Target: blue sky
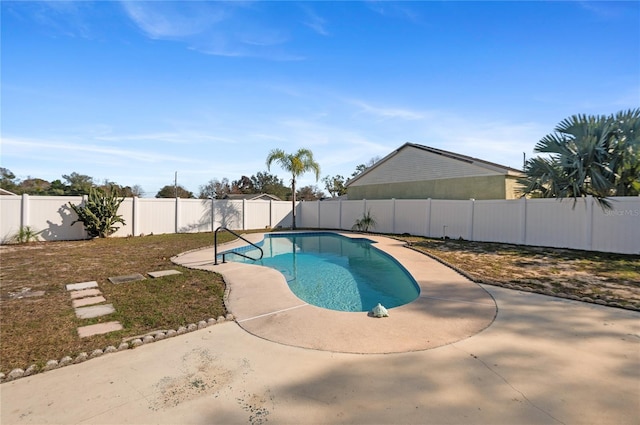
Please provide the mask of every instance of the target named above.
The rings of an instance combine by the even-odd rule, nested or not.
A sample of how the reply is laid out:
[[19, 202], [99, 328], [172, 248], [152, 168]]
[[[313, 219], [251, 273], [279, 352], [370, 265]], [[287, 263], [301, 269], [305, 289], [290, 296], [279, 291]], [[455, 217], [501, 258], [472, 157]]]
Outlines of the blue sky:
[[[141, 185], [147, 196], [154, 196], [163, 185], [172, 184], [177, 170], [178, 183], [194, 193], [211, 179], [237, 179], [266, 170], [265, 159], [273, 147], [292, 153], [302, 147], [311, 149], [322, 168], [322, 175], [350, 175], [358, 165], [376, 156], [383, 157], [406, 142], [423, 144], [521, 169], [523, 152], [531, 158], [535, 144], [563, 119], [574, 114], [608, 114], [640, 106], [640, 2], [630, 2], [226, 2], [182, 1], [21, 2], [1, 1], [1, 166], [10, 169], [18, 178], [39, 177], [50, 181], [74, 172], [130, 186]], [[288, 184], [289, 176], [276, 165], [270, 170]], [[304, 175], [299, 184], [316, 184], [312, 174]]]

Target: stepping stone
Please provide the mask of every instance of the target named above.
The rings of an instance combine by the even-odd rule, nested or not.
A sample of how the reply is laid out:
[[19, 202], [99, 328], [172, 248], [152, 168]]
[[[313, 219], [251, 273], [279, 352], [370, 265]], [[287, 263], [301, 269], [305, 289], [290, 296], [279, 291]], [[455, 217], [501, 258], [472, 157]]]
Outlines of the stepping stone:
[[91, 288], [97, 288], [98, 286], [97, 282], [95, 281], [89, 281], [91, 282], [86, 282], [71, 284], [67, 284], [65, 288], [69, 291], [81, 290]]
[[183, 274], [179, 271], [175, 270], [164, 270], [160, 271], [156, 271], [147, 273], [153, 278], [156, 278], [166, 276], [179, 274]]
[[138, 273], [135, 274], [112, 277], [107, 278], [111, 283], [116, 284], [137, 281], [141, 280], [145, 280], [144, 276]]
[[112, 332], [123, 329], [122, 325], [117, 321], [101, 323], [98, 324], [85, 326], [78, 328], [78, 333], [81, 338], [87, 337], [89, 336], [103, 334]]
[[95, 306], [75, 308], [75, 312], [77, 317], [82, 319], [93, 318], [102, 316], [110, 314], [116, 312], [112, 304], [108, 304], [104, 305], [99, 305]]
[[86, 289], [84, 290], [80, 290], [71, 292], [70, 294], [72, 299], [77, 299], [81, 298], [94, 296], [101, 295], [101, 293], [99, 289]]
[[10, 292], [9, 294], [9, 298], [12, 299], [18, 299], [36, 297], [40, 297], [44, 295], [46, 291], [33, 291], [32, 292], [30, 288], [24, 288], [19, 292], [14, 293]]
[[102, 296], [94, 296], [96, 297], [91, 297], [74, 300], [72, 302], [72, 306], [75, 308], [102, 303], [106, 301], [106, 299]]

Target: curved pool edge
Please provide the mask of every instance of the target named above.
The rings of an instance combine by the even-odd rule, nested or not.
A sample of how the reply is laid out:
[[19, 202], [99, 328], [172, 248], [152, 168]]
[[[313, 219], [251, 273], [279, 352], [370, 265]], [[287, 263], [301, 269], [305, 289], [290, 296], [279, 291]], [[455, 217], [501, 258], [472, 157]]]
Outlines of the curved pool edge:
[[[285, 231], [264, 234], [262, 239], [253, 245], [247, 244], [243, 247], [223, 250], [218, 256], [226, 254], [227, 261], [270, 267], [284, 274], [289, 287], [294, 294], [303, 301], [324, 309], [351, 312], [369, 312], [377, 303], [382, 303], [387, 309], [394, 308], [413, 302], [420, 295], [420, 287], [405, 267], [392, 256], [377, 247], [378, 243], [370, 238], [353, 235], [346, 235], [333, 231]], [[292, 248], [299, 256], [296, 265], [295, 255], [291, 256]], [[228, 254], [239, 253], [240, 257]]]
[[[249, 333], [264, 339], [287, 345], [326, 351], [366, 354], [393, 353], [424, 350], [451, 344], [474, 335], [489, 327], [497, 315], [497, 305], [489, 293], [479, 285], [431, 258], [408, 248], [404, 242], [387, 237], [367, 234], [366, 238], [376, 242], [376, 247], [396, 259], [413, 277], [420, 287], [420, 295], [413, 302], [389, 310], [390, 317], [374, 319], [363, 312], [344, 312], [325, 309], [307, 304], [292, 293], [281, 273], [266, 267], [236, 263], [213, 265], [213, 247], [179, 255], [172, 259], [176, 264], [213, 271], [222, 275], [226, 283], [225, 304], [240, 326]], [[335, 232], [348, 237], [363, 238], [362, 233]], [[264, 238], [264, 233], [250, 234], [252, 242]]]

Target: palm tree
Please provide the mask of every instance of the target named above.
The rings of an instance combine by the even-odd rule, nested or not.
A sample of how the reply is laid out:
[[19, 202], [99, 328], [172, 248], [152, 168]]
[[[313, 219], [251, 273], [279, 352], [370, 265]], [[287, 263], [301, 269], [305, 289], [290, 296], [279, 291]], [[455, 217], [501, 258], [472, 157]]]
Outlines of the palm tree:
[[617, 196], [636, 196], [640, 195], [640, 108], [636, 108], [638, 109], [619, 112], [613, 119], [614, 127], [615, 149], [615, 153], [610, 166], [616, 173], [616, 178], [614, 183]]
[[610, 196], [626, 196], [637, 194], [640, 187], [638, 172], [640, 168], [640, 109], [635, 109], [609, 116], [597, 116], [575, 115], [562, 121], [555, 129], [555, 133], [546, 136], [536, 144], [534, 151], [551, 154], [547, 158], [537, 157], [527, 161], [524, 172], [527, 176], [519, 181], [523, 186], [523, 193], [546, 197], [562, 198], [573, 197], [574, 201], [579, 197], [591, 195], [605, 208], [611, 208], [606, 198]]
[[313, 154], [310, 150], [302, 148], [298, 150], [295, 154], [288, 154], [280, 149], [273, 149], [268, 155], [266, 162], [267, 167], [270, 172], [271, 163], [276, 162], [286, 171], [292, 174], [291, 184], [292, 192], [292, 228], [296, 229], [296, 216], [295, 212], [296, 194], [296, 179], [307, 171], [314, 171], [317, 182], [319, 178], [320, 172], [320, 165], [313, 159]]

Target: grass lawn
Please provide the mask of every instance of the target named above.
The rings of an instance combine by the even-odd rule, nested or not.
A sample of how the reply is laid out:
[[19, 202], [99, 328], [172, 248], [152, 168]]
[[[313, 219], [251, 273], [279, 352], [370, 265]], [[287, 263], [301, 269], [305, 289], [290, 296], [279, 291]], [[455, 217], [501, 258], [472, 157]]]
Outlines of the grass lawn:
[[[170, 262], [170, 257], [186, 251], [212, 245], [214, 236], [210, 233], [174, 234], [127, 238], [115, 238], [59, 242], [40, 242], [0, 247], [2, 266], [0, 273], [0, 371], [6, 374], [13, 368], [25, 368], [32, 364], [42, 366], [49, 360], [105, 348], [110, 345], [118, 346], [124, 338], [144, 334], [155, 330], [170, 329], [227, 314], [223, 303], [224, 283], [218, 274], [179, 267]], [[117, 313], [93, 319], [77, 319], [65, 284], [96, 281], [107, 303], [112, 303]], [[182, 274], [115, 285], [109, 282], [108, 277], [155, 271], [177, 268]], [[115, 320], [119, 320], [125, 329], [116, 332], [80, 339], [76, 327]], [[19, 294], [27, 289], [31, 292], [45, 291], [44, 296], [19, 298]], [[224, 232], [219, 235], [219, 242], [233, 239], [231, 234]]]
[[[212, 245], [214, 236], [210, 233], [200, 233], [58, 242], [41, 242], [0, 247], [0, 371], [6, 374], [14, 368], [25, 368], [34, 363], [42, 368], [47, 361], [120, 344], [124, 339], [158, 330], [168, 330], [227, 314], [223, 303], [224, 283], [218, 274], [182, 268], [171, 263], [170, 257], [186, 251]], [[640, 256], [621, 255], [487, 243], [429, 239], [420, 237], [403, 237], [416, 249], [436, 257], [460, 269], [475, 280], [530, 288], [535, 291], [570, 294], [640, 307]], [[83, 320], [76, 318], [65, 284], [96, 280], [107, 303], [114, 304], [116, 313], [99, 318]], [[76, 327], [118, 319], [124, 327], [122, 331], [80, 339]], [[161, 270], [177, 269], [183, 274], [116, 285], [109, 282], [108, 277]], [[20, 297], [36, 291], [44, 291], [44, 296]], [[220, 233], [221, 242], [233, 239], [229, 233]]]

